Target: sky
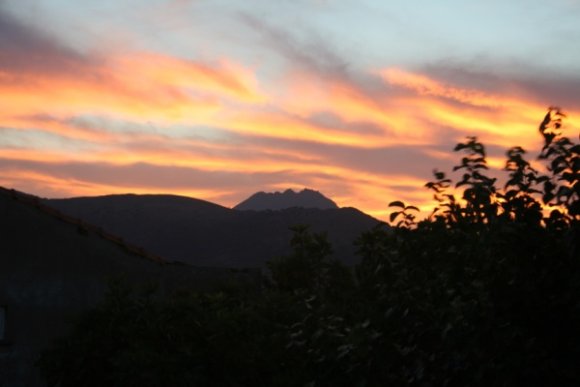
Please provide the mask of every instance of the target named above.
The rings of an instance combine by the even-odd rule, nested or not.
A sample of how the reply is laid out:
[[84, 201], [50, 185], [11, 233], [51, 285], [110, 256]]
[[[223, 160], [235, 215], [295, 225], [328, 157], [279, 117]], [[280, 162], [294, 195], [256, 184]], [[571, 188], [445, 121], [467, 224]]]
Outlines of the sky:
[[462, 156], [451, 152], [456, 143], [474, 135], [487, 146], [490, 166], [501, 170], [508, 147], [522, 145], [534, 161], [542, 142], [537, 129], [549, 106], [560, 106], [567, 115], [566, 125], [573, 138], [580, 127], [580, 0], [441, 0], [437, 1], [265, 0], [0, 0], [0, 185], [49, 198], [129, 193], [166, 193], [189, 196], [232, 207], [255, 192], [310, 188], [320, 191], [341, 206], [353, 207], [386, 220], [390, 201], [401, 200], [427, 211], [434, 207], [431, 193], [422, 186], [432, 178], [432, 170], [450, 171]]

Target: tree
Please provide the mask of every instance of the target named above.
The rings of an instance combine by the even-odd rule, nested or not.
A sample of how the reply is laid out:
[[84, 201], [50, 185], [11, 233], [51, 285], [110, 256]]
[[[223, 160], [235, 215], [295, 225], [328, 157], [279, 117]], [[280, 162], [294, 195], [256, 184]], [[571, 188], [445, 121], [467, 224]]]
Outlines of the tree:
[[[392, 227], [382, 224], [365, 233], [356, 241], [361, 262], [352, 271], [332, 258], [332, 248], [323, 234], [311, 233], [306, 226], [295, 226], [291, 254], [270, 261], [271, 281], [261, 292], [224, 291], [208, 293], [185, 292], [167, 297], [113, 287], [103, 303], [83, 316], [73, 332], [44, 353], [40, 365], [50, 385], [122, 385], [325, 386], [514, 386], [580, 386], [580, 278], [578, 192], [579, 145], [562, 136], [564, 114], [552, 107], [539, 127], [546, 142], [539, 158], [549, 164], [546, 176], [531, 167], [521, 146], [508, 149], [505, 170], [509, 175], [504, 187], [496, 187], [496, 180], [488, 176], [485, 147], [474, 136], [455, 146], [455, 151], [464, 153], [455, 169], [463, 173], [456, 185], [445, 173], [434, 170], [435, 181], [426, 184], [438, 203], [430, 218], [417, 222], [414, 216], [415, 207], [393, 201]], [[461, 192], [459, 199], [449, 191], [453, 186]]]

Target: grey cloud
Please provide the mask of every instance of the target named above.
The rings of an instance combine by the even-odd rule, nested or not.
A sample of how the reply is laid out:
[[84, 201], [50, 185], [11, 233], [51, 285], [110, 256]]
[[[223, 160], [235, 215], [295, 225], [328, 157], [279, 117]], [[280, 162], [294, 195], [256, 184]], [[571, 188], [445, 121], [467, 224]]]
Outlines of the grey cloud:
[[328, 42], [325, 42], [313, 33], [310, 34], [308, 43], [300, 42], [288, 32], [269, 24], [250, 14], [246, 13], [239, 13], [240, 20], [259, 33], [268, 45], [287, 59], [294, 65], [297, 65], [322, 75], [344, 78], [348, 71], [349, 64], [346, 60], [337, 54], [329, 47]]
[[61, 72], [72, 72], [77, 73], [89, 63], [89, 59], [69, 48], [43, 31], [23, 23], [11, 15], [0, 6], [0, 53], [0, 68], [14, 73], [31, 72], [46, 72], [50, 73]]
[[[419, 146], [411, 146], [407, 145], [373, 148], [369, 149], [335, 144], [325, 144], [295, 140], [285, 140], [264, 137], [254, 138], [247, 140], [266, 148], [281, 149], [309, 155], [314, 155], [320, 160], [319, 164], [342, 167], [353, 170], [358, 170], [362, 173], [370, 173], [380, 175], [386, 175], [393, 174], [429, 177], [434, 165], [439, 165], [443, 168], [451, 166], [449, 162], [437, 159], [425, 152], [431, 150], [450, 152], [455, 143], [451, 142], [445, 145]], [[238, 140], [244, 141], [242, 137]]]
[[305, 119], [305, 121], [320, 127], [328, 127], [338, 131], [343, 131], [349, 133], [357, 133], [363, 135], [379, 135], [384, 133], [384, 129], [378, 125], [370, 122], [346, 122], [337, 115], [331, 112], [324, 112], [322, 113], [316, 113]]
[[[510, 66], [489, 63], [485, 68], [466, 62], [462, 63], [441, 62], [431, 64], [422, 68], [427, 74], [456, 86], [471, 88], [491, 93], [508, 95], [515, 93], [519, 96], [547, 106], [554, 105], [564, 108], [577, 108], [580, 103], [580, 72], [574, 73], [568, 73], [543, 70], [528, 64], [514, 63]], [[517, 74], [513, 68], [518, 68]]]
[[[285, 150], [306, 155], [315, 155], [318, 160], [315, 164], [322, 165], [337, 166], [365, 174], [369, 173], [379, 176], [399, 175], [404, 176], [412, 176], [429, 181], [432, 177], [433, 168], [448, 172], [461, 161], [462, 154], [454, 152], [453, 149], [457, 142], [465, 139], [465, 134], [451, 128], [442, 127], [433, 129], [440, 132], [439, 143], [427, 145], [398, 145], [370, 148], [351, 147], [346, 145], [332, 144], [323, 144], [305, 141], [258, 137], [247, 139], [242, 136], [237, 137], [237, 141], [242, 148], [245, 142], [267, 148]], [[485, 143], [486, 149], [489, 156], [504, 158], [507, 148], [491, 144]], [[451, 157], [444, 159], [435, 157], [435, 153], [448, 155]], [[527, 159], [533, 159], [536, 154], [529, 154]]]
[[[280, 171], [273, 173], [249, 173], [218, 171], [208, 171], [184, 167], [160, 166], [143, 163], [139, 163], [121, 166], [107, 163], [88, 163], [78, 162], [48, 163], [0, 158], [0, 170], [5, 172], [14, 170], [31, 171], [63, 179], [72, 179], [97, 184], [153, 188], [157, 189], [161, 192], [166, 192], [174, 189], [249, 190], [253, 191], [257, 188], [285, 182], [292, 178], [294, 171]], [[321, 177], [325, 174], [317, 174], [312, 177]]]

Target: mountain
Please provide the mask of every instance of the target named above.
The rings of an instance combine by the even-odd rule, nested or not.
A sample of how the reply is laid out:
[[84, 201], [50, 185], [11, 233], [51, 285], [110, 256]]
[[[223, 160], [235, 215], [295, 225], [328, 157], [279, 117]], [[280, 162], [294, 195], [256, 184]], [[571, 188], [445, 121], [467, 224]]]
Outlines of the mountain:
[[64, 199], [47, 199], [44, 203], [72, 216], [96, 225], [150, 252], [174, 261], [178, 261], [197, 266], [242, 268], [251, 267], [263, 267], [267, 261], [290, 252], [289, 243], [293, 234], [289, 228], [296, 225], [309, 225], [313, 232], [326, 232], [335, 249], [337, 258], [352, 265], [356, 260], [353, 242], [361, 233], [377, 225], [379, 221], [353, 208], [316, 209], [295, 207], [276, 211], [238, 211], [197, 199], [168, 195], [111, 195], [107, 196]]
[[307, 208], [330, 209], [337, 209], [338, 207], [334, 202], [317, 191], [308, 189], [297, 192], [290, 189], [283, 192], [276, 192], [272, 193], [260, 192], [254, 194], [234, 207], [237, 210], [253, 210], [257, 211], [270, 210], [281, 210], [296, 207]]

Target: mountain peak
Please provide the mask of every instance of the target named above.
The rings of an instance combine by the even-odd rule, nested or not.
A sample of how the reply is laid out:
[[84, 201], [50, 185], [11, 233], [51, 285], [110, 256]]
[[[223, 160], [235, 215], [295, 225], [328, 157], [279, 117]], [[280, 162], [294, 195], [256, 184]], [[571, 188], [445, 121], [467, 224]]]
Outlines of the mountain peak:
[[319, 192], [315, 190], [305, 188], [301, 191], [297, 192], [291, 189], [288, 189], [282, 192], [277, 192], [269, 193], [261, 191], [254, 194], [234, 207], [237, 210], [253, 210], [257, 211], [268, 210], [280, 210], [295, 207], [326, 209], [334, 209], [338, 208], [337, 204]]

